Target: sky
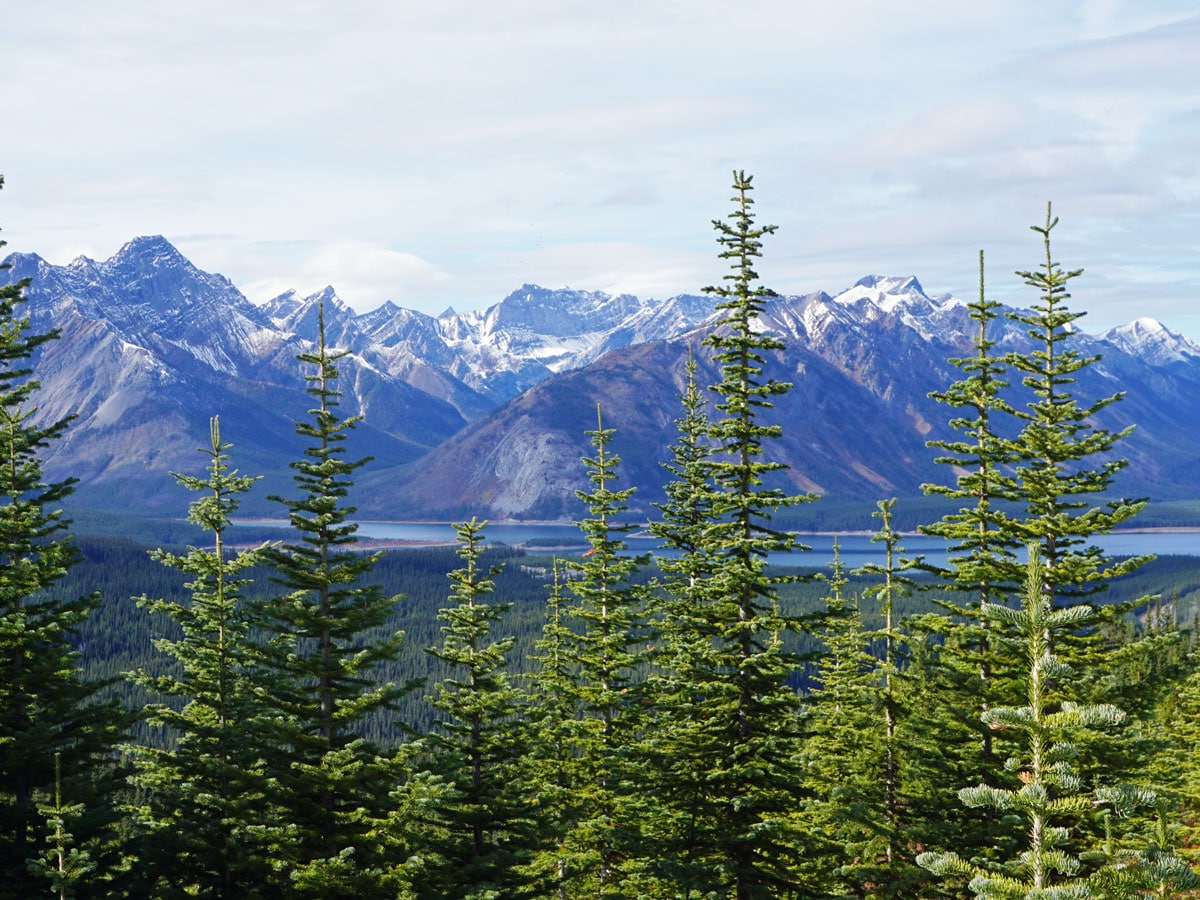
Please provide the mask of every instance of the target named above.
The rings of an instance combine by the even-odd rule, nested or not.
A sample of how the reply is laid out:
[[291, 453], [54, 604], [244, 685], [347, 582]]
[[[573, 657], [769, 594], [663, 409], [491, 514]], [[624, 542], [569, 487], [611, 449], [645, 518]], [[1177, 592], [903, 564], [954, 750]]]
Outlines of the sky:
[[1079, 326], [1094, 333], [1147, 314], [1200, 341], [1200, 18], [1195, 0], [838, 0], [605, 0], [392, 0], [269, 0], [193, 3], [58, 0], [10, 5], [5, 11], [0, 216], [8, 251], [36, 252], [53, 263], [108, 258], [133, 236], [162, 233], [202, 270], [222, 273], [257, 303], [290, 289], [309, 295], [331, 283], [346, 302], [364, 312], [387, 300], [429, 313], [484, 308], [526, 283], [660, 298], [696, 292], [724, 276], [711, 221], [729, 213], [733, 170], [752, 174], [758, 224], [777, 224], [757, 271], [765, 284], [784, 294], [842, 290], [866, 274], [917, 276], [929, 294], [977, 295], [979, 249], [985, 251], [989, 297], [1018, 306], [1037, 300], [1013, 271], [1036, 268], [1044, 256], [1034, 226], [1054, 202], [1056, 261], [1086, 272], [1072, 284], [1072, 307], [1088, 313]]

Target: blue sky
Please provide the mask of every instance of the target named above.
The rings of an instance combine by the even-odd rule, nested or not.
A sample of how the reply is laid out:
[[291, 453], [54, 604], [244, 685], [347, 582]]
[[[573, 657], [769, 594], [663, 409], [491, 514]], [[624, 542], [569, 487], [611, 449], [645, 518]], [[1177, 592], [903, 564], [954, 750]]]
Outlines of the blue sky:
[[825, 1], [447, 0], [158, 3], [57, 1], [13, 4], [4, 17], [5, 140], [0, 155], [0, 223], [10, 247], [64, 263], [80, 254], [105, 259], [136, 234], [164, 234], [201, 268], [225, 274], [256, 302], [293, 287], [308, 294], [331, 282], [346, 301], [364, 311], [388, 299], [427, 312], [485, 307], [525, 282], [662, 297], [697, 290], [721, 278], [710, 221], [727, 213], [731, 170], [754, 174], [760, 222], [778, 224], [759, 269], [764, 281], [782, 293], [842, 290], [864, 274], [917, 275], [929, 292], [973, 296], [978, 249], [987, 251], [990, 295], [1009, 304], [1033, 301], [1012, 270], [1036, 267], [1041, 250], [1028, 225], [1042, 221], [1048, 199], [1061, 217], [1055, 256], [1067, 267], [1087, 270], [1072, 292], [1088, 332], [1147, 315], [1200, 340], [1200, 20], [1194, 0]]

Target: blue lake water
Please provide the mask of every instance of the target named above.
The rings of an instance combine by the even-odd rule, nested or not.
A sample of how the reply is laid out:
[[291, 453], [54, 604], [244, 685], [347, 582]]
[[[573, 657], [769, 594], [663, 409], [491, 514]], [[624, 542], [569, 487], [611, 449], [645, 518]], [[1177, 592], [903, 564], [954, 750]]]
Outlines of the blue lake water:
[[[812, 549], [808, 552], [772, 555], [771, 562], [811, 567], [825, 567], [832, 558], [834, 541], [838, 542], [843, 560], [850, 568], [881, 556], [881, 546], [865, 533], [804, 533], [799, 535], [800, 542]], [[1127, 531], [1097, 538], [1095, 543], [1110, 555], [1119, 556], [1143, 554], [1200, 556], [1200, 530], [1192, 531]], [[487, 526], [485, 540], [516, 546], [535, 545], [530, 549], [551, 552], [560, 548], [564, 554], [585, 545], [578, 528], [570, 524], [524, 523], [497, 523]], [[394, 522], [359, 522], [359, 535], [368, 538], [429, 542], [455, 542], [455, 531], [450, 523]], [[925, 555], [930, 562], [938, 563], [945, 560], [944, 543], [938, 539], [912, 534], [903, 537], [904, 556]], [[647, 536], [634, 536], [626, 540], [633, 552], [648, 552], [656, 548], [655, 540]]]

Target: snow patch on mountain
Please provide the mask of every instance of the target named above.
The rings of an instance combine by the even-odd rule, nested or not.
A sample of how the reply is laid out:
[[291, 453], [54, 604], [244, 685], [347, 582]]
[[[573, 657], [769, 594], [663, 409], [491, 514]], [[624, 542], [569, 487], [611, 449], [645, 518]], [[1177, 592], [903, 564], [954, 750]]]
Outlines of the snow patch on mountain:
[[1154, 319], [1149, 317], [1140, 317], [1132, 322], [1112, 328], [1100, 335], [1099, 339], [1116, 346], [1155, 365], [1181, 362], [1200, 357], [1200, 346]]
[[865, 320], [872, 321], [884, 315], [896, 316], [908, 327], [915, 331], [927, 341], [944, 334], [946, 322], [966, 306], [964, 302], [948, 294], [930, 297], [915, 276], [899, 277], [868, 275], [832, 298], [834, 303], [853, 309]]

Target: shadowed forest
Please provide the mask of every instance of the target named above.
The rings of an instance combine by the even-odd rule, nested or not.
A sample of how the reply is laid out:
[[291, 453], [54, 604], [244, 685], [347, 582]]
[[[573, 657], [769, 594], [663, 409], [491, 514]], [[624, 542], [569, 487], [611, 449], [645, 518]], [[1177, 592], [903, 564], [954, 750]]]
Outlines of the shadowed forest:
[[[38, 453], [65, 434], [71, 421], [34, 426], [38, 387], [30, 362], [55, 333], [31, 333], [19, 284], [0, 290], [0, 559], [0, 897], [797, 898], [1155, 898], [1200, 896], [1194, 865], [1200, 834], [1200, 680], [1196, 643], [1200, 559], [1104, 556], [1093, 540], [1134, 520], [1147, 502], [1112, 497], [1125, 432], [1096, 428], [1094, 414], [1122, 398], [1077, 396], [1074, 376], [1100, 359], [1073, 350], [1069, 286], [1082, 272], [1063, 269], [1052, 256], [1053, 211], [1035, 226], [1041, 260], [1025, 273], [1030, 309], [1011, 314], [1035, 344], [1029, 353], [1004, 352], [989, 337], [1000, 307], [985, 296], [982, 253], [972, 356], [951, 360], [961, 377], [935, 394], [956, 437], [929, 445], [946, 477], [924, 489], [948, 511], [918, 525], [951, 547], [946, 566], [907, 555], [896, 500], [880, 498], [874, 520], [880, 560], [850, 571], [839, 559], [814, 559], [782, 525], [819, 497], [792, 493], [771, 448], [788, 424], [772, 421], [772, 401], [793, 387], [764, 377], [764, 361], [787, 348], [756, 324], [771, 291], [753, 270], [774, 227], [754, 223], [751, 177], [735, 171], [731, 213], [713, 223], [728, 274], [712, 288], [722, 320], [693, 346], [655, 518], [632, 522], [616, 433], [597, 409], [590, 454], [580, 462], [580, 552], [558, 554], [488, 545], [486, 522], [460, 522], [457, 549], [363, 550], [349, 497], [367, 460], [354, 454], [356, 418], [338, 415], [338, 351], [320, 338], [301, 356], [312, 411], [295, 428], [307, 444], [287, 496], [274, 497], [289, 527], [266, 533], [231, 525], [256, 475], [237, 470], [236, 442], [215, 416], [193, 473], [175, 475], [191, 526], [146, 546], [79, 530], [61, 513], [73, 482], [45, 483]], [[628, 552], [628, 536], [648, 528], [662, 549], [644, 557]], [[720, 380], [698, 384], [698, 357], [714, 362]], [[767, 565], [767, 555], [794, 551], [795, 566]]]

